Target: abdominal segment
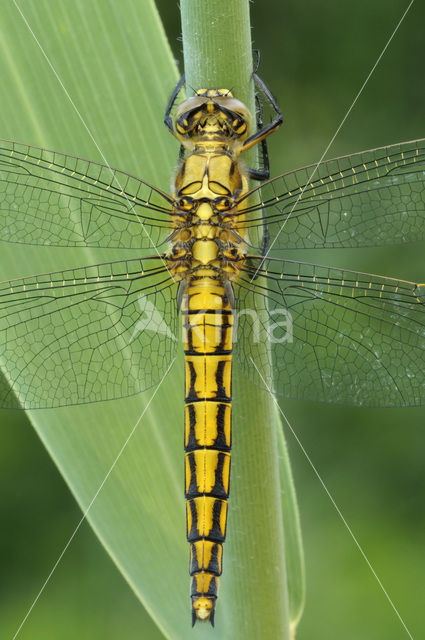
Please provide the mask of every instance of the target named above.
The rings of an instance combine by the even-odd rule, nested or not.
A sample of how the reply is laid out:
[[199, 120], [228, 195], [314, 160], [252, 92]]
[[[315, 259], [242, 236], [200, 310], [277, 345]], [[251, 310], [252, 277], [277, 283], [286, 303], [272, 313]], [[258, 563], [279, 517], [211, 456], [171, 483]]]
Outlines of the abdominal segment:
[[207, 278], [188, 285], [182, 304], [182, 308], [185, 348], [185, 494], [187, 502], [187, 538], [190, 544], [190, 573], [192, 577], [191, 592], [194, 619], [208, 619], [213, 622], [215, 601], [218, 593], [218, 577], [222, 571], [222, 544], [225, 540], [227, 516], [227, 502], [229, 494], [231, 434], [231, 379], [233, 312], [224, 287], [218, 280]]

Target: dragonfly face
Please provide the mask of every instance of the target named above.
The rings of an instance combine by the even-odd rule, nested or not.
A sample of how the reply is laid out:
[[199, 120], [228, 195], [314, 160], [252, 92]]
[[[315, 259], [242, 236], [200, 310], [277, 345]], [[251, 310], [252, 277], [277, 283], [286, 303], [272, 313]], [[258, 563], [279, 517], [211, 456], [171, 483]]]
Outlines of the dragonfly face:
[[235, 99], [230, 91], [226, 89], [199, 89], [194, 96], [186, 100], [178, 107], [174, 120], [174, 132], [177, 138], [189, 149], [194, 149], [199, 142], [205, 147], [205, 143], [212, 143], [215, 148], [236, 148], [247, 137], [251, 127], [251, 114], [243, 103]]
[[[424, 349], [425, 297], [423, 285], [281, 259], [287, 248], [349, 247], [415, 241], [423, 237], [425, 213], [425, 141], [419, 140], [339, 158], [282, 175], [249, 192], [248, 179], [256, 170], [242, 170], [237, 156], [280, 126], [278, 121], [264, 134], [250, 131], [250, 119], [243, 106], [228, 93], [213, 89], [200, 91], [177, 111], [174, 133], [184, 147], [172, 197], [128, 174], [70, 156], [8, 141], [1, 141], [1, 240], [11, 242], [68, 247], [156, 248], [156, 255], [19, 279], [0, 284], [0, 345], [6, 378], [0, 388], [0, 402], [3, 407], [56, 407], [128, 396], [157, 385], [175, 353], [180, 299], [185, 341], [185, 491], [187, 502], [187, 534], [191, 550], [193, 619], [213, 620], [225, 533], [230, 469], [232, 349], [247, 376], [258, 384], [257, 368], [263, 373], [266, 386], [285, 396], [369, 406], [402, 406], [423, 404], [425, 396]], [[266, 255], [257, 237], [268, 236], [270, 253]], [[141, 310], [148, 318], [140, 324]], [[279, 314], [289, 322], [276, 322]]]

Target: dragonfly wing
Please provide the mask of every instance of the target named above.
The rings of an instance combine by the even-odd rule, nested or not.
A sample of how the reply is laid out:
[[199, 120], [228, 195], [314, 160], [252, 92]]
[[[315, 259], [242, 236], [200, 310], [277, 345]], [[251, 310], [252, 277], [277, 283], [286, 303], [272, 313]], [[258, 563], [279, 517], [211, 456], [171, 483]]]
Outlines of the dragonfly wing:
[[236, 288], [235, 294], [241, 308], [251, 305], [255, 314], [238, 311], [238, 323], [236, 353], [247, 374], [259, 384], [287, 397], [365, 406], [411, 406], [425, 404], [425, 286], [393, 279], [297, 262], [266, 259], [258, 279], [251, 282], [252, 275], [259, 265], [258, 260], [251, 273], [247, 269]]
[[[240, 202], [238, 209], [249, 214], [249, 221], [246, 226], [251, 229], [252, 237], [255, 228], [264, 228], [260, 199], [267, 221], [271, 249], [318, 248], [343, 248], [395, 244], [419, 241], [425, 239], [425, 139], [421, 139], [367, 151], [330, 160], [287, 173], [272, 179], [253, 191]], [[248, 201], [252, 203], [249, 207], [244, 206]]]
[[8, 408], [45, 408], [107, 400], [135, 394], [156, 384], [171, 361], [176, 349], [177, 331], [176, 287], [161, 259], [156, 258], [120, 261], [14, 280], [0, 284], [0, 359], [6, 381], [0, 382], [0, 406]]
[[106, 247], [138, 249], [152, 248], [164, 242], [169, 233], [170, 198], [150, 185], [128, 174], [103, 165], [60, 153], [0, 139], [0, 240], [17, 243], [71, 247]]

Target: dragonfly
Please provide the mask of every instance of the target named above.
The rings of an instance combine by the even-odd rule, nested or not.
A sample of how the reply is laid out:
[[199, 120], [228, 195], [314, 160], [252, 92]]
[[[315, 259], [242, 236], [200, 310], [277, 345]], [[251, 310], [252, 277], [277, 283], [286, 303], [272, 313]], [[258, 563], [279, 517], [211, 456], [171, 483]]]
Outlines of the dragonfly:
[[[231, 454], [232, 364], [234, 357], [249, 380], [285, 397], [368, 406], [417, 406], [425, 402], [425, 285], [291, 260], [282, 257], [288, 249], [348, 248], [414, 242], [425, 236], [425, 140], [415, 140], [325, 161], [271, 178], [266, 139], [279, 128], [282, 120], [278, 105], [264, 83], [254, 74], [258, 96], [256, 117], [228, 89], [204, 88], [176, 105], [185, 79], [179, 81], [166, 109], [165, 124], [182, 146], [171, 195], [128, 173], [70, 155], [5, 140], [0, 141], [0, 239], [5, 242], [49, 246], [151, 250], [153, 255], [74, 268], [0, 283], [0, 351], [5, 374], [0, 383], [0, 406], [7, 408], [51, 408], [124, 398], [158, 386], [179, 348], [179, 324], [183, 327], [185, 370], [185, 491], [190, 562], [192, 621], [214, 621], [227, 521]], [[239, 155], [259, 145], [264, 163], [257, 167], [244, 167]], [[263, 125], [262, 102], [273, 110], [272, 121]], [[260, 181], [260, 186], [251, 187], [249, 180]]]

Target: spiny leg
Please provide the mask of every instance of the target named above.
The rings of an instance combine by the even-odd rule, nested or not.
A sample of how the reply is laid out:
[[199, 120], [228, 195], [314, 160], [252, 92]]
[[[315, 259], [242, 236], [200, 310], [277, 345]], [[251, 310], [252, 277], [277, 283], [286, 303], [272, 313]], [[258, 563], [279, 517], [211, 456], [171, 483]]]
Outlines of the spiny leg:
[[[164, 122], [170, 132], [176, 137], [174, 129], [173, 122], [171, 115], [171, 112], [175, 104], [177, 98], [182, 88], [185, 83], [185, 74], [183, 74], [177, 84], [173, 91], [169, 101], [166, 109], [164, 118]], [[180, 145], [179, 156], [179, 160], [182, 160], [184, 156], [184, 149], [183, 145]]]
[[278, 129], [281, 125], [283, 121], [283, 117], [276, 100], [266, 85], [256, 73], [253, 73], [253, 78], [256, 86], [261, 92], [263, 94], [275, 113], [275, 116], [269, 124], [262, 126], [251, 136], [247, 138], [242, 146], [242, 151], [246, 151], [256, 144], [262, 141], [269, 135]]

